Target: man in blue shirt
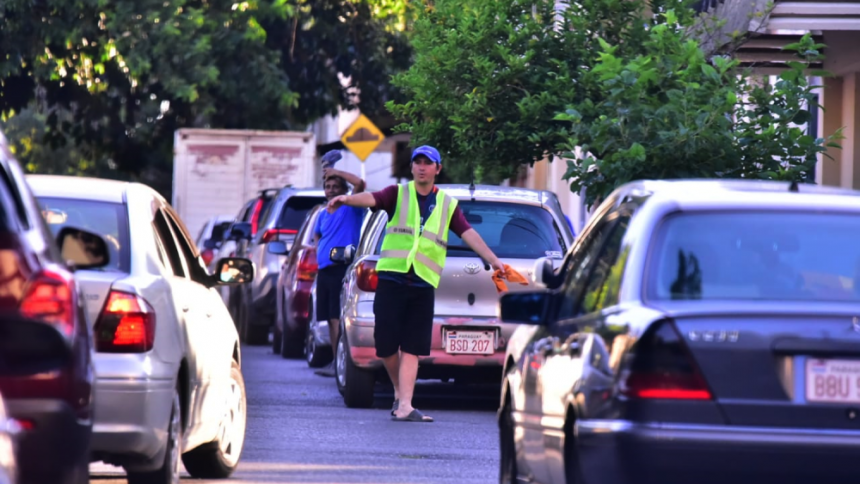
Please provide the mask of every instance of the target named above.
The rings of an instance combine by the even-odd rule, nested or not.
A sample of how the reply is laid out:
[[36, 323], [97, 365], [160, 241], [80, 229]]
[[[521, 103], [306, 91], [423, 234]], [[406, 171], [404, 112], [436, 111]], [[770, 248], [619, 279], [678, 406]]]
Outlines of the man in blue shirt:
[[[346, 273], [347, 265], [341, 262], [333, 262], [329, 256], [334, 247], [358, 246], [362, 224], [368, 209], [343, 206], [332, 213], [323, 210], [318, 217], [314, 232], [317, 243], [317, 257], [318, 267], [316, 297], [316, 307], [317, 321], [328, 321], [330, 338], [333, 346], [337, 344], [339, 334], [340, 314], [340, 298], [343, 280]], [[366, 187], [365, 181], [353, 174], [327, 167], [323, 171], [325, 196], [330, 200], [349, 191], [348, 183], [352, 185], [354, 194], [364, 191]], [[320, 375], [335, 377], [333, 363], [315, 372]]]

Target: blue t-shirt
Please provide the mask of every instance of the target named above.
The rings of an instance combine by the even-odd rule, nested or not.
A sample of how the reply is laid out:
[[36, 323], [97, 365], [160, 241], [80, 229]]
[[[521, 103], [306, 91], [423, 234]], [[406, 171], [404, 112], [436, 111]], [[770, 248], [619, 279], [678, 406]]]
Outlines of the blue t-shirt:
[[314, 232], [320, 239], [317, 249], [317, 259], [319, 270], [333, 264], [330, 258], [331, 249], [336, 247], [357, 246], [359, 242], [361, 227], [368, 209], [357, 207], [342, 206], [333, 213], [323, 210], [317, 220]]
[[[387, 280], [405, 285], [417, 287], [432, 287], [429, 283], [425, 281], [414, 272], [414, 267], [411, 267], [407, 273], [401, 273], [389, 271], [378, 271], [378, 278]], [[427, 195], [416, 194], [419, 207], [420, 217], [420, 231], [423, 232], [424, 223], [429, 217], [436, 205], [436, 195], [437, 189], [434, 188], [433, 192]]]

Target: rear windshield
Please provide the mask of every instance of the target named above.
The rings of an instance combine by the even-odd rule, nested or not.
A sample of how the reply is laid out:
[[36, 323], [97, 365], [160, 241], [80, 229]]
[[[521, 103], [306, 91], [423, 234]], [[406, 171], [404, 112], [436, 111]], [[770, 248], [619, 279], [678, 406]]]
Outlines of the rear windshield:
[[682, 214], [673, 216], [665, 221], [659, 230], [649, 265], [647, 293], [650, 298], [664, 300], [693, 300], [700, 299], [838, 301], [860, 302], [860, 246], [857, 242], [857, 228], [860, 223], [860, 216], [845, 214], [767, 212], [736, 212], [732, 213]]
[[[460, 201], [458, 205], [461, 209], [470, 225], [476, 230], [494, 253], [500, 258], [536, 259], [542, 257], [562, 258], [565, 250], [563, 238], [550, 213], [541, 207], [504, 202], [470, 201]], [[476, 257], [475, 253], [457, 236], [449, 230], [447, 255], [451, 257]], [[381, 250], [381, 244], [384, 237], [380, 237], [377, 253]]]
[[325, 197], [294, 196], [289, 198], [282, 209], [277, 223], [276, 228], [281, 228], [298, 230], [301, 226], [310, 210], [317, 205], [327, 202]]
[[118, 271], [126, 273], [130, 272], [130, 241], [128, 225], [127, 211], [124, 204], [84, 200], [59, 198], [41, 197], [39, 201], [43, 211], [43, 215], [54, 236], [64, 227], [69, 226], [86, 230], [101, 235], [106, 239], [110, 254], [110, 261], [107, 267], [100, 269], [106, 271]]

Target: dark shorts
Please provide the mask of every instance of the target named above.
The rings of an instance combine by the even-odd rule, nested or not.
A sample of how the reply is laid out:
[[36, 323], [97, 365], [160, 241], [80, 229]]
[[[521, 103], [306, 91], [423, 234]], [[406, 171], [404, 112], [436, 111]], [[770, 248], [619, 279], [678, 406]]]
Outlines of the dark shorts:
[[346, 264], [336, 264], [325, 267], [319, 271], [317, 276], [316, 299], [316, 321], [328, 321], [334, 319], [340, 319], [341, 315], [341, 306], [340, 299], [343, 283], [347, 268]]
[[400, 350], [413, 355], [426, 356], [430, 354], [432, 337], [435, 295], [435, 289], [431, 287], [417, 287], [379, 278], [373, 305], [375, 320], [374, 334], [376, 354], [381, 358], [392, 356]]

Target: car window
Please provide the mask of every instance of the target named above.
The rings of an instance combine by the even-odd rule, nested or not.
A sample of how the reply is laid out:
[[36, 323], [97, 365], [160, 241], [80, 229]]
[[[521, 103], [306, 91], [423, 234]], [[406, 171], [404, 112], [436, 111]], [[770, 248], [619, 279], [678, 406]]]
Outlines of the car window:
[[604, 244], [615, 225], [615, 218], [604, 220], [593, 228], [571, 256], [569, 261], [571, 269], [567, 273], [562, 289], [564, 296], [558, 312], [557, 319], [561, 320], [574, 318], [582, 314], [579, 303], [587, 280], [595, 261], [598, 257]]
[[[563, 238], [551, 214], [543, 208], [536, 206], [505, 202], [475, 201], [460, 201], [459, 205], [469, 223], [480, 235], [494, 253], [501, 258], [511, 258], [534, 259], [542, 257], [562, 258], [565, 250]], [[474, 252], [458, 237], [450, 231], [448, 241], [448, 257], [475, 257]]]
[[174, 233], [179, 250], [186, 264], [191, 279], [202, 283], [208, 274], [197, 256], [188, 236], [188, 232], [180, 222], [177, 216], [168, 211], [168, 221], [171, 229]]
[[314, 228], [322, 212], [322, 208], [310, 211], [301, 227], [300, 233], [297, 238], [302, 241], [302, 244], [306, 246], [315, 246], [315, 239]]
[[43, 215], [54, 237], [62, 228], [67, 226], [83, 229], [100, 235], [106, 240], [109, 251], [109, 264], [101, 270], [129, 273], [130, 269], [131, 245], [128, 224], [128, 214], [127, 207], [121, 203], [66, 198], [40, 197], [39, 201]]
[[742, 211], [736, 212], [685, 213], [671, 216], [660, 225], [651, 254], [646, 283], [646, 293], [651, 299], [712, 300], [728, 299], [737, 300], [836, 301], [860, 302], [860, 246], [857, 242], [856, 231], [860, 219], [857, 215], [811, 212]]
[[276, 228], [289, 229], [298, 230], [306, 218], [310, 210], [316, 206], [326, 202], [325, 197], [307, 196], [293, 196], [288, 198], [281, 210], [277, 221]]
[[581, 312], [588, 313], [601, 310], [616, 303], [618, 299], [618, 288], [620, 284], [620, 274], [624, 266], [623, 262], [616, 265], [622, 250], [622, 241], [630, 221], [629, 217], [620, 217], [612, 231], [600, 254], [595, 260], [594, 268], [590, 273], [586, 283], [581, 305]]
[[[6, 169], [4, 166], [0, 165], [0, 180], [5, 186], [7, 192], [10, 196], [14, 205], [15, 214], [23, 227], [29, 229], [30, 225], [27, 215], [27, 211], [24, 205], [21, 194], [11, 174]], [[10, 214], [6, 216], [12, 216]]]
[[185, 271], [181, 255], [176, 246], [175, 239], [164, 214], [159, 210], [154, 214], [153, 227], [158, 241], [163, 249], [166, 253], [169, 260], [169, 265], [165, 265], [168, 269], [172, 269], [173, 273], [178, 277], [185, 277]]

